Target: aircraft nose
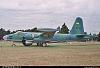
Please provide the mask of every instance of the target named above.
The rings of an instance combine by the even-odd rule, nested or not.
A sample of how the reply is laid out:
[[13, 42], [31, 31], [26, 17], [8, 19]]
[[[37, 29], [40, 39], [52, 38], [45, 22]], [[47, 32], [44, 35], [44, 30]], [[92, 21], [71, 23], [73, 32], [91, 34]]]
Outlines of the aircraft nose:
[[7, 35], [2, 38], [5, 40], [7, 40]]

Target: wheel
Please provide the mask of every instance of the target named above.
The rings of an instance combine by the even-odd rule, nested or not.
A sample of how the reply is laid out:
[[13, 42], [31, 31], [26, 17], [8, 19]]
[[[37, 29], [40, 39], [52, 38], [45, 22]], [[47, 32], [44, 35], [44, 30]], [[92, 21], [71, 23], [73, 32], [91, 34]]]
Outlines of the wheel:
[[47, 43], [43, 43], [43, 46], [47, 47], [48, 46]]
[[24, 44], [24, 46], [31, 46], [33, 44]]
[[39, 46], [39, 43], [37, 43], [37, 46]]
[[43, 47], [43, 43], [39, 43], [39, 46]]
[[42, 46], [43, 48], [43, 43], [37, 43], [37, 46]]

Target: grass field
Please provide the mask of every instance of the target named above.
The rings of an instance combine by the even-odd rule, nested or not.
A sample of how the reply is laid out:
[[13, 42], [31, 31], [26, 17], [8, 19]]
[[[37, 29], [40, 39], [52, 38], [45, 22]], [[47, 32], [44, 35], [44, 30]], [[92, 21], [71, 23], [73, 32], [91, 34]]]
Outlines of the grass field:
[[12, 67], [12, 65], [17, 66], [33, 66], [42, 65], [57, 66], [85, 66], [83, 65], [88, 66], [100, 66], [100, 43], [96, 42], [89, 42], [85, 44], [83, 43], [73, 42], [72, 44], [64, 43], [57, 43], [53, 44], [55, 43], [47, 44], [50, 46], [46, 47], [38, 47], [34, 45], [36, 44], [33, 44], [33, 45], [29, 47], [25, 47], [21, 44], [20, 43], [16, 43], [17, 46], [16, 47], [12, 47], [11, 44], [11, 42], [1, 41], [0, 42], [0, 66], [4, 65], [5, 66], [11, 65]]

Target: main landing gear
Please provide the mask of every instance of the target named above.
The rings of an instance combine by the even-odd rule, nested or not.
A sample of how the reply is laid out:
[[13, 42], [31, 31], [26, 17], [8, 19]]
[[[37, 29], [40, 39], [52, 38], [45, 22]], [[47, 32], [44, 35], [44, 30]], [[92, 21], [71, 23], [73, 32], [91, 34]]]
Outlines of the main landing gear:
[[47, 43], [37, 43], [37, 46], [45, 47], [43, 46], [47, 47], [48, 46]]

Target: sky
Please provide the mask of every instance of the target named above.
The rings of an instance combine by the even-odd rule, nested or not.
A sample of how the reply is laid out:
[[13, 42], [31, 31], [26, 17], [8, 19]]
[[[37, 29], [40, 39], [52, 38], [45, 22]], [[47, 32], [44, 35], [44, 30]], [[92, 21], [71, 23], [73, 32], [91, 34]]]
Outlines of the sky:
[[30, 29], [35, 27], [40, 28], [57, 28], [58, 26], [62, 26], [64, 22], [65, 24], [66, 22], [66, 24], [71, 31], [71, 29], [72, 27], [76, 18], [77, 17], [81, 17], [83, 20], [84, 28], [85, 32], [92, 33], [96, 33], [100, 32], [100, 7], [99, 9], [100, 5], [100, 0], [0, 0], [0, 28], [5, 28], [3, 29], [14, 31], [12, 30], [26, 29]]

